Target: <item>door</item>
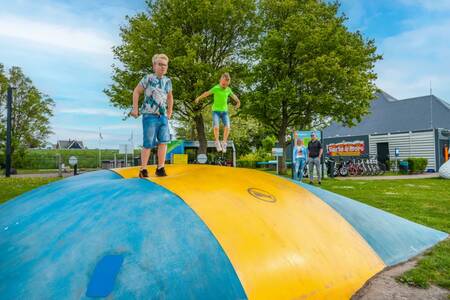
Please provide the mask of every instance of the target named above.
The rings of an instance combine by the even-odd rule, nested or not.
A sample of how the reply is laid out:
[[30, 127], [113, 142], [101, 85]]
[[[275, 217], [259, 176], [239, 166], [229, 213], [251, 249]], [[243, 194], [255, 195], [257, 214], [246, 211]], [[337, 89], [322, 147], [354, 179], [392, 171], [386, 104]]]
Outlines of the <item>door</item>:
[[382, 142], [384, 143], [377, 143], [377, 158], [380, 163], [386, 164], [386, 161], [389, 160], [389, 144], [386, 142]]

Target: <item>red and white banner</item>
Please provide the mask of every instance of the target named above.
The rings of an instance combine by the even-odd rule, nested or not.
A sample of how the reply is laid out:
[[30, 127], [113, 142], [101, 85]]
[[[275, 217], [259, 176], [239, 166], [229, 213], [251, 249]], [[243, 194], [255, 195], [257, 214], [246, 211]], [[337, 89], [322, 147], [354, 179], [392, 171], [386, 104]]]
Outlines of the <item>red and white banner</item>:
[[342, 142], [338, 143], [330, 144], [327, 145], [327, 152], [329, 156], [359, 156], [364, 153], [365, 149], [365, 146], [364, 141], [353, 141], [349, 142]]

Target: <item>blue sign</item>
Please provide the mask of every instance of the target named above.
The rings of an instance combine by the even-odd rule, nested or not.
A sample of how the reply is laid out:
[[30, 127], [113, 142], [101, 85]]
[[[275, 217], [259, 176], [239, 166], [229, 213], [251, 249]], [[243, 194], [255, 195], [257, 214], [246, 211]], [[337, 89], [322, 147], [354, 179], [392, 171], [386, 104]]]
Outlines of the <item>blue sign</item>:
[[[314, 133], [315, 133], [318, 140], [321, 141], [321, 131], [297, 131], [294, 133], [297, 133], [297, 139], [301, 139], [302, 140], [304, 145], [308, 145], [308, 144], [311, 139], [311, 134]], [[295, 139], [295, 135], [293, 140], [295, 143], [294, 139]]]

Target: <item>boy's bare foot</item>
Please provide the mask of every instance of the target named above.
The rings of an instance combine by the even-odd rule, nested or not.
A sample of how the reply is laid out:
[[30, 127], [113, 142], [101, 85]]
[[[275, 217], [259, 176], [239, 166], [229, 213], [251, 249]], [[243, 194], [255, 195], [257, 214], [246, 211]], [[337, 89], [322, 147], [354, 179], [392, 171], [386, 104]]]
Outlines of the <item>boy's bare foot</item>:
[[215, 143], [216, 149], [218, 152], [222, 152], [222, 149], [220, 141], [216, 140]]
[[148, 173], [147, 169], [140, 169], [139, 173], [139, 177], [142, 178], [148, 178]]

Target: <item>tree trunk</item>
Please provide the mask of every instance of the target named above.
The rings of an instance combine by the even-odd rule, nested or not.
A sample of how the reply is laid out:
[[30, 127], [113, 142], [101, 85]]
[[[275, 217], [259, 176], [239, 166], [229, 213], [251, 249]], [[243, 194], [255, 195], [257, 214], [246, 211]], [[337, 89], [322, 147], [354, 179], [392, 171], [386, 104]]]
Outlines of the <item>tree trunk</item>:
[[198, 154], [206, 154], [207, 152], [207, 142], [205, 132], [203, 117], [201, 113], [195, 115], [194, 120], [196, 125], [197, 135], [199, 142], [199, 147]]
[[278, 133], [278, 141], [281, 148], [283, 148], [283, 156], [279, 157], [278, 159], [279, 169], [279, 173], [283, 175], [287, 174], [286, 165], [286, 133], [288, 125], [288, 118], [287, 101], [285, 98], [282, 102], [282, 117], [280, 129]]
[[287, 174], [286, 161], [286, 145], [287, 147], [286, 140], [286, 132], [287, 128], [284, 126], [283, 125], [280, 129], [278, 136], [278, 142], [280, 147], [283, 148], [283, 156], [279, 157], [278, 158], [279, 169], [279, 173], [283, 175]]

